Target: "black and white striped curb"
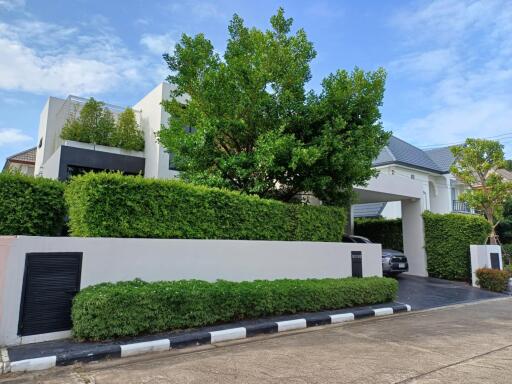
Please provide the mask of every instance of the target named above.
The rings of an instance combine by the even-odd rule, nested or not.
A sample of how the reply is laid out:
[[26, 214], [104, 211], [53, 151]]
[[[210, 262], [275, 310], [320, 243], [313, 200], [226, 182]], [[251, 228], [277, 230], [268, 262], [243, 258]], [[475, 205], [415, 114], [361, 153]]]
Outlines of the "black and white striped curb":
[[213, 331], [198, 331], [162, 339], [121, 345], [115, 344], [107, 344], [99, 348], [95, 348], [93, 353], [89, 350], [68, 352], [64, 352], [50, 356], [33, 358], [15, 361], [9, 361], [7, 351], [3, 350], [0, 368], [0, 373], [33, 371], [47, 369], [57, 366], [68, 365], [77, 362], [85, 362], [117, 357], [126, 357], [155, 352], [167, 351], [171, 349], [175, 349], [206, 344], [214, 344], [234, 340], [242, 339], [258, 335], [295, 330], [315, 326], [342, 323], [364, 318], [390, 315], [401, 312], [411, 311], [411, 307], [406, 304], [397, 304], [389, 307], [355, 310], [349, 313], [329, 314], [323, 313], [307, 315], [303, 318], [279, 321], [271, 321], [252, 324], [246, 326]]

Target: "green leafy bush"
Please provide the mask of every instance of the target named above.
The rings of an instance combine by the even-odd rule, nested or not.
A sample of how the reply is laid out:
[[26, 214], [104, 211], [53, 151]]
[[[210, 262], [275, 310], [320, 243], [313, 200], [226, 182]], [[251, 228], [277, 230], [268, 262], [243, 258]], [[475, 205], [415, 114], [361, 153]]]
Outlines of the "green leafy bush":
[[325, 310], [380, 303], [394, 300], [398, 289], [398, 284], [394, 279], [375, 277], [360, 278], [258, 281], [246, 282], [219, 281], [212, 283], [195, 280], [147, 283], [140, 280], [115, 283], [106, 283], [88, 287], [81, 291], [73, 300], [72, 315], [74, 336], [81, 339], [101, 340], [117, 337], [203, 326], [226, 322], [300, 312]]
[[402, 219], [365, 218], [357, 218], [354, 222], [354, 234], [357, 235], [366, 237], [373, 241], [373, 242], [382, 244], [383, 248], [399, 250], [403, 250]]
[[472, 244], [484, 244], [490, 231], [490, 224], [481, 216], [477, 215], [457, 214], [453, 213], [447, 214], [434, 214], [428, 211], [423, 214], [425, 233], [425, 245], [427, 257], [427, 268], [429, 276], [451, 280], [471, 281], [471, 264], [469, 252], [469, 246]]
[[481, 268], [476, 271], [477, 283], [481, 288], [489, 290], [495, 292], [502, 292], [506, 290], [508, 285], [509, 278], [511, 277], [511, 272], [506, 270], [501, 270], [485, 268]]
[[0, 176], [0, 235], [59, 235], [63, 227], [65, 212], [64, 193], [64, 185], [60, 182], [52, 180], [27, 176], [17, 173], [2, 172]]
[[345, 216], [343, 209], [324, 206], [307, 206], [296, 204], [288, 204], [224, 190], [188, 184], [177, 180], [166, 180], [146, 179], [140, 176], [126, 176], [110, 173], [90, 173], [72, 179], [66, 190], [65, 196], [69, 207], [69, 223], [72, 236], [100, 237], [184, 238], [189, 239], [242, 239], [267, 240], [341, 241]]
[[103, 102], [90, 98], [84, 105], [77, 115], [77, 111], [67, 119], [62, 130], [60, 135], [63, 140], [69, 140], [121, 148], [123, 149], [140, 151], [144, 150], [144, 139], [142, 131], [139, 128], [133, 109], [127, 107], [119, 116], [117, 121], [111, 111], [107, 108]]

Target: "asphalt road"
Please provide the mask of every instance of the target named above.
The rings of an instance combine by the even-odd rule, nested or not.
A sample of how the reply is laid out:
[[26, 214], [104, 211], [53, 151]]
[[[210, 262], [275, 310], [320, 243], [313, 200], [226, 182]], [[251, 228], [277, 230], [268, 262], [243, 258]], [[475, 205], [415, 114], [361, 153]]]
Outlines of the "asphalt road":
[[208, 346], [201, 349], [176, 352], [171, 351], [156, 355], [56, 368], [49, 371], [0, 378], [0, 383], [86, 383], [90, 384], [141, 383], [384, 383], [512, 383], [512, 298], [489, 301], [484, 301], [461, 306], [407, 314], [340, 325], [315, 328], [291, 334], [268, 336], [220, 346]]

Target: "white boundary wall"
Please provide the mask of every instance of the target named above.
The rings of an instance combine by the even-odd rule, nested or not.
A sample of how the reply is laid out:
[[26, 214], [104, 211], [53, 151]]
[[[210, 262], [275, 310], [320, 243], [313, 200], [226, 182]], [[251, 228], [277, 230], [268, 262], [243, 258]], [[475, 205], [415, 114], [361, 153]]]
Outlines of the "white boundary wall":
[[499, 270], [503, 269], [501, 247], [498, 245], [470, 245], [471, 268], [472, 272], [472, 286], [478, 287], [476, 275], [476, 270], [482, 268], [491, 268], [491, 253], [497, 253], [499, 262]]
[[105, 238], [41, 237], [18, 236], [14, 237], [0, 237], [0, 345], [11, 345], [66, 337], [70, 333], [62, 332], [19, 338], [17, 331], [26, 254], [32, 252], [83, 252], [81, 283], [81, 288], [103, 282], [112, 282], [140, 278], [147, 281], [193, 279], [212, 281], [219, 279], [235, 281], [288, 278], [302, 279], [311, 278], [338, 278], [352, 276], [351, 251], [361, 251], [363, 276], [382, 276], [381, 245], [376, 244], [313, 242], [249, 241], [223, 240], [134, 239]]

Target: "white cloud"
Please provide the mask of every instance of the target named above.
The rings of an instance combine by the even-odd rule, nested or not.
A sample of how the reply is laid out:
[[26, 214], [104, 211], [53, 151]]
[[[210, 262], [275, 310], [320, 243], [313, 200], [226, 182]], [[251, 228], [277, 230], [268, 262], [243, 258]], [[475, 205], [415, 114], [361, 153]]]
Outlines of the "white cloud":
[[144, 34], [141, 39], [140, 42], [148, 51], [154, 54], [161, 55], [164, 53], [168, 53], [173, 51], [176, 43], [171, 33], [161, 34], [162, 35], [154, 34]]
[[0, 146], [16, 144], [32, 140], [32, 137], [28, 136], [18, 129], [9, 128], [0, 129]]
[[91, 95], [108, 91], [124, 83], [132, 83], [147, 80], [148, 57], [137, 56], [127, 49], [119, 38], [100, 20], [92, 19], [89, 24], [68, 28], [58, 25], [30, 19], [24, 19], [0, 24], [0, 89], [23, 91], [42, 94], [52, 94], [61, 96], [69, 94]]
[[400, 12], [393, 21], [404, 36], [409, 36], [402, 47], [403, 55], [389, 65], [390, 69], [417, 87], [420, 98], [409, 102], [422, 106], [424, 114], [400, 123], [392, 122], [399, 126], [398, 134], [420, 145], [439, 144], [463, 141], [467, 137], [487, 137], [512, 132], [512, 38], [512, 2], [495, 0], [435, 0]]
[[165, 6], [166, 9], [175, 14], [186, 14], [188, 18], [194, 19], [198, 19], [202, 21], [207, 20], [213, 20], [224, 21], [228, 20], [231, 15], [228, 14], [225, 9], [220, 8], [219, 3], [201, 0], [186, 0], [179, 2], [171, 2]]
[[439, 75], [444, 71], [453, 69], [455, 59], [453, 53], [448, 49], [434, 49], [432, 50], [408, 53], [394, 61], [390, 64], [390, 68], [398, 72], [402, 72], [407, 75], [420, 76], [428, 78]]
[[23, 7], [25, 4], [25, 0], [0, 0], [0, 8], [4, 8], [5, 9], [10, 10]]

